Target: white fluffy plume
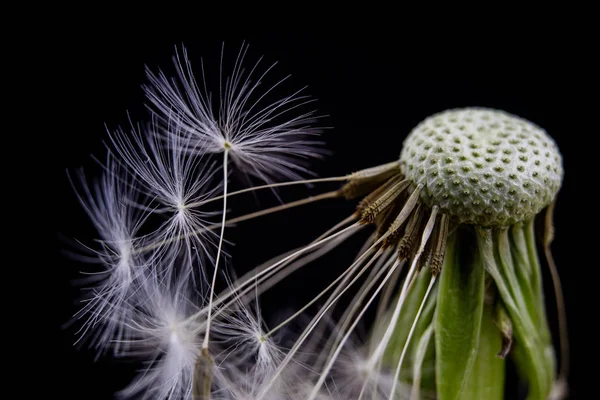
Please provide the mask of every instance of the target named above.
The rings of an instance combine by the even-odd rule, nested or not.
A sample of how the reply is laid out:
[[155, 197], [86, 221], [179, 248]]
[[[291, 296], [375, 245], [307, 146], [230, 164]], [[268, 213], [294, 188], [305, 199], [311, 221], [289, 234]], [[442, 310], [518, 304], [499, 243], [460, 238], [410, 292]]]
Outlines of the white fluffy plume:
[[115, 161], [113, 157], [108, 155], [102, 179], [93, 183], [89, 183], [82, 172], [77, 175], [77, 181], [72, 180], [72, 184], [76, 188], [80, 202], [97, 230], [99, 249], [88, 248], [92, 253], [92, 257], [80, 257], [86, 261], [100, 264], [100, 270], [90, 274], [84, 280], [88, 290], [83, 308], [76, 314], [76, 318], [85, 320], [80, 332], [80, 340], [86, 340], [101, 353], [112, 346], [114, 353], [119, 354], [127, 337], [123, 325], [129, 314], [132, 299], [144, 277], [144, 270], [152, 262], [136, 252], [141, 243], [136, 238], [139, 230], [148, 216], [147, 212], [131, 205], [141, 199], [135, 179]]
[[[268, 67], [261, 72], [261, 58], [248, 71], [242, 66], [248, 50], [248, 45], [242, 45], [230, 75], [224, 78], [223, 51], [221, 57], [221, 68], [218, 86], [208, 84], [203, 63], [200, 69], [200, 82], [195, 78], [185, 47], [173, 57], [178, 76], [171, 78], [160, 71], [157, 75], [147, 68], [147, 74], [150, 84], [144, 87], [152, 108], [166, 124], [177, 125], [177, 130], [168, 130], [167, 135], [180, 134], [193, 144], [186, 149], [201, 153], [221, 153], [228, 149], [233, 161], [244, 173], [255, 176], [265, 181], [273, 181], [277, 179], [297, 179], [308, 173], [307, 160], [324, 154], [314, 136], [320, 131], [313, 125], [317, 118], [312, 111], [302, 111], [312, 100], [300, 90], [274, 100], [282, 83], [287, 77], [277, 81], [269, 88], [264, 82], [275, 65]], [[216, 87], [216, 96], [210, 89]]]

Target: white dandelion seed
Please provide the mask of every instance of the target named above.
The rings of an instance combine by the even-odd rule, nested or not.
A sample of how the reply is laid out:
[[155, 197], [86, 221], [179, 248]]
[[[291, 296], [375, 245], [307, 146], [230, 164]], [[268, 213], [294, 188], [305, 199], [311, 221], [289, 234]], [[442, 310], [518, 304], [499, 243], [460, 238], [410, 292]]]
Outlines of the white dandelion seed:
[[221, 56], [221, 67], [217, 96], [213, 94], [206, 78], [203, 63], [199, 82], [195, 76], [185, 47], [173, 57], [178, 77], [169, 79], [162, 71], [156, 74], [147, 68], [147, 74], [150, 84], [144, 87], [152, 108], [167, 125], [176, 124], [177, 130], [167, 130], [166, 135], [180, 134], [193, 143], [186, 151], [217, 154], [226, 153], [241, 171], [269, 182], [282, 178], [296, 180], [309, 173], [307, 161], [323, 155], [323, 151], [315, 137], [321, 130], [314, 125], [317, 118], [314, 111], [298, 112], [314, 100], [303, 94], [303, 88], [275, 101], [268, 100], [289, 76], [278, 81], [271, 87], [265, 87], [265, 80], [275, 64], [260, 72], [262, 57], [248, 70], [243, 66], [249, 45], [242, 45], [230, 75], [224, 78], [223, 50]]
[[[212, 344], [218, 349], [215, 355], [215, 367], [219, 372], [215, 376], [216, 385], [219, 389], [213, 394], [232, 399], [255, 399], [261, 388], [271, 377], [284, 355], [284, 351], [268, 333], [256, 302], [254, 306], [255, 312], [238, 300], [235, 305], [222, 313], [213, 321], [212, 332]], [[281, 391], [285, 386], [284, 382], [280, 382], [269, 394], [273, 396]]]
[[146, 301], [137, 306], [135, 312], [125, 326], [131, 331], [130, 355], [141, 357], [149, 364], [129, 386], [120, 392], [121, 397], [149, 399], [192, 399], [194, 374], [197, 360], [201, 355], [201, 342], [196, 332], [202, 322], [197, 320], [191, 321], [187, 319], [196, 309], [199, 300], [190, 290], [189, 284], [185, 282], [168, 282], [164, 280], [148, 279], [144, 288]]
[[[215, 251], [214, 244], [216, 236], [208, 227], [211, 222], [210, 218], [219, 213], [192, 205], [215, 196], [221, 189], [214, 178], [215, 166], [186, 150], [191, 146], [190, 141], [176, 134], [163, 137], [157, 134], [155, 122], [142, 129], [134, 127], [127, 133], [121, 129], [109, 134], [116, 155], [129, 170], [143, 191], [153, 202], [152, 213], [162, 218], [154, 232], [144, 237], [144, 246], [140, 251], [144, 253], [153, 253], [158, 258], [182, 257], [186, 259], [177, 268], [179, 274], [187, 275], [193, 278], [206, 280], [205, 273], [206, 264], [213, 264]], [[148, 205], [137, 205], [145, 209], [149, 209]], [[166, 262], [159, 265], [174, 265]], [[172, 273], [167, 270], [161, 272]]]
[[[339, 400], [346, 399], [357, 399], [361, 397], [361, 392], [366, 399], [379, 400], [388, 399], [394, 380], [393, 374], [388, 371], [382, 371], [377, 368], [373, 368], [364, 351], [352, 343], [348, 343], [345, 347], [343, 352], [337, 361], [331, 373], [329, 386], [334, 398]], [[408, 399], [410, 391], [405, 387], [395, 389], [395, 397], [390, 397], [394, 399]]]
[[145, 268], [152, 264], [152, 259], [136, 252], [140, 245], [136, 237], [139, 230], [150, 214], [132, 206], [133, 202], [142, 201], [136, 182], [112, 157], [108, 156], [104, 168], [103, 178], [91, 186], [86, 180], [82, 171], [78, 176], [79, 183], [71, 181], [77, 192], [79, 200], [99, 234], [100, 250], [91, 250], [94, 256], [84, 260], [101, 264], [102, 270], [88, 276], [84, 281], [93, 285], [82, 309], [76, 314], [76, 318], [83, 318], [85, 322], [80, 330], [81, 336], [80, 340], [88, 340], [90, 345], [96, 348], [100, 353], [112, 346], [115, 354], [119, 354], [126, 339], [127, 330], [123, 329], [124, 321], [129, 317], [130, 305], [136, 302], [133, 298], [143, 278]]
[[217, 101], [208, 88], [203, 65], [200, 86], [193, 73], [185, 48], [182, 57], [177, 52], [174, 61], [178, 78], [169, 79], [162, 71], [156, 74], [147, 69], [147, 75], [151, 85], [145, 86], [146, 94], [154, 110], [166, 126], [174, 125], [177, 129], [167, 129], [162, 133], [167, 136], [183, 136], [186, 146], [179, 151], [201, 154], [223, 154], [223, 208], [220, 235], [212, 281], [204, 348], [208, 348], [214, 287], [220, 262], [227, 208], [228, 182], [228, 162], [230, 158], [242, 172], [270, 182], [278, 178], [298, 179], [309, 172], [305, 165], [307, 159], [318, 157], [324, 153], [317, 149], [318, 142], [311, 138], [320, 131], [312, 125], [316, 118], [313, 111], [293, 115], [312, 100], [300, 90], [275, 101], [268, 101], [269, 96], [286, 78], [280, 80], [273, 86], [261, 92], [263, 81], [274, 66], [268, 67], [264, 73], [258, 73], [261, 59], [247, 72], [243, 65], [248, 46], [242, 45], [230, 76], [223, 79], [223, 50], [221, 54], [221, 68]]

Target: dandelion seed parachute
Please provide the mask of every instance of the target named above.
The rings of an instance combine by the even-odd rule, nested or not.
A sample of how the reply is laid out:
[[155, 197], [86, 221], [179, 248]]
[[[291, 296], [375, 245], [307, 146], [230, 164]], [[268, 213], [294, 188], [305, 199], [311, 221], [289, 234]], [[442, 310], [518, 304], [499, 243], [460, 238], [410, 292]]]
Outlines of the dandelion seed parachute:
[[128, 398], [135, 397], [145, 399], [186, 399], [191, 398], [196, 363], [201, 353], [201, 340], [195, 333], [204, 322], [196, 320], [190, 321], [186, 318], [197, 310], [197, 304], [204, 304], [184, 281], [166, 281], [156, 275], [146, 280], [139, 295], [145, 299], [130, 312], [130, 319], [124, 322], [126, 329], [130, 331], [129, 356], [143, 357], [146, 361], [146, 367], [130, 385], [119, 393], [120, 397]]
[[[293, 114], [313, 101], [298, 91], [274, 101], [269, 100], [269, 94], [287, 78], [278, 81], [270, 88], [262, 90], [263, 81], [273, 66], [260, 73], [260, 58], [248, 72], [243, 65], [248, 46], [242, 45], [230, 76], [223, 81], [223, 50], [217, 100], [213, 102], [214, 97], [205, 78], [203, 64], [200, 86], [194, 75], [185, 48], [173, 58], [178, 75], [176, 79], [170, 79], [162, 72], [156, 74], [147, 69], [147, 75], [150, 82], [145, 89], [151, 108], [166, 127], [174, 125], [176, 129], [167, 129], [162, 132], [167, 137], [174, 135], [183, 138], [185, 143], [191, 143], [192, 147], [181, 148], [176, 150], [199, 155], [214, 154], [223, 154], [224, 188], [223, 211], [223, 226], [226, 215], [228, 161], [232, 160], [241, 172], [269, 182], [279, 178], [300, 179], [301, 175], [310, 173], [306, 163], [307, 159], [318, 157], [324, 152], [317, 150], [318, 143], [313, 137], [321, 130], [312, 126], [316, 118], [313, 111], [297, 115]], [[208, 322], [204, 346], [208, 346], [214, 286], [218, 270], [224, 233], [222, 226], [212, 280]]]
[[[189, 206], [213, 197], [220, 192], [218, 181], [214, 176], [216, 169], [213, 163], [207, 163], [202, 157], [189, 155], [193, 148], [191, 142], [176, 133], [163, 137], [159, 134], [157, 125], [154, 121], [145, 127], [133, 126], [129, 132], [119, 129], [109, 133], [114, 155], [133, 178], [137, 187], [150, 201], [145, 204], [129, 203], [129, 208], [145, 209], [161, 219], [156, 228], [139, 239], [142, 244], [138, 252], [146, 255], [151, 254], [156, 259], [185, 258], [179, 265], [187, 270], [177, 272], [194, 280], [206, 280], [205, 266], [214, 263], [218, 236], [212, 231], [205, 228], [212, 222], [210, 218], [220, 213]], [[170, 262], [157, 262], [155, 266], [165, 265], [172, 266]], [[170, 274], [169, 269], [155, 272], [161, 274]], [[163, 129], [177, 129], [172, 126]]]
[[[108, 177], [100, 188], [92, 192], [85, 186], [81, 201], [102, 236], [104, 249], [98, 257], [107, 265], [107, 276], [95, 290], [90, 301], [77, 316], [85, 319], [84, 334], [94, 331], [93, 344], [103, 348], [114, 345], [118, 356], [140, 356], [146, 359], [147, 367], [131, 385], [119, 394], [124, 397], [171, 399], [204, 398], [211, 395], [223, 398], [250, 398], [260, 391], [279, 355], [271, 335], [257, 336], [262, 328], [260, 317], [254, 317], [238, 299], [239, 293], [233, 292], [224, 307], [218, 298], [213, 304], [215, 282], [219, 272], [228, 279], [226, 268], [218, 264], [223, 252], [229, 159], [243, 172], [269, 182], [280, 177], [296, 179], [309, 172], [305, 160], [322, 155], [313, 136], [319, 132], [312, 124], [317, 118], [313, 112], [297, 113], [304, 105], [313, 102], [299, 91], [275, 101], [268, 101], [268, 96], [284, 79], [262, 92], [263, 80], [272, 67], [257, 75], [260, 60], [247, 74], [242, 65], [248, 47], [243, 45], [231, 76], [219, 86], [218, 101], [214, 103], [206, 85], [201, 89], [197, 86], [184, 50], [184, 62], [176, 61], [180, 82], [147, 71], [150, 83], [145, 90], [155, 112], [150, 124], [141, 126], [133, 124], [129, 131], [118, 129], [109, 133], [110, 166], [106, 167]], [[273, 398], [290, 397], [299, 390], [270, 382], [268, 396]], [[217, 164], [209, 156], [223, 153], [223, 180], [219, 182], [213, 179]], [[217, 199], [223, 199], [223, 210], [219, 213], [203, 206]], [[258, 353], [253, 366], [239, 353], [244, 350]], [[212, 282], [206, 275], [206, 266], [213, 265]], [[211, 224], [210, 218], [218, 214], [223, 223]], [[289, 368], [279, 379], [286, 378], [293, 368]], [[216, 340], [209, 340], [209, 332], [215, 332]], [[200, 332], [205, 329], [207, 334], [201, 342]], [[214, 228], [221, 228], [220, 236], [213, 232]], [[228, 371], [221, 374], [218, 368], [224, 368]]]
[[288, 77], [279, 80], [269, 87], [264, 87], [274, 65], [262, 68], [262, 57], [248, 70], [244, 65], [249, 45], [242, 45], [230, 75], [225, 77], [226, 72], [223, 63], [224, 47], [222, 51], [221, 69], [218, 86], [210, 85], [202, 62], [199, 69], [200, 82], [196, 78], [185, 47], [177, 52], [173, 60], [177, 71], [177, 77], [171, 79], [162, 72], [156, 73], [147, 68], [147, 74], [150, 84], [144, 87], [152, 109], [166, 125], [176, 125], [176, 130], [166, 130], [165, 135], [181, 135], [193, 145], [185, 150], [203, 154], [219, 154], [227, 151], [238, 168], [243, 172], [268, 182], [280, 179], [300, 180], [303, 175], [310, 174], [308, 160], [322, 156], [321, 143], [316, 138], [321, 129], [314, 125], [318, 118], [314, 111], [300, 112], [304, 107], [315, 101], [299, 90], [276, 100], [269, 99]]
[[135, 179], [109, 155], [104, 165], [104, 172], [101, 180], [92, 184], [87, 183], [83, 173], [79, 174], [78, 179], [70, 181], [79, 194], [79, 200], [95, 227], [99, 235], [100, 250], [91, 250], [93, 258], [85, 257], [85, 261], [101, 264], [102, 270], [85, 278], [89, 291], [84, 301], [84, 307], [74, 316], [85, 320], [80, 332], [82, 340], [87, 340], [89, 344], [97, 349], [99, 354], [111, 348], [114, 354], [118, 354], [127, 346], [128, 332], [124, 327], [124, 322], [129, 316], [129, 304], [135, 303], [135, 294], [144, 279], [144, 270], [152, 266], [153, 260], [136, 252], [141, 245], [138, 232], [148, 216], [149, 212], [129, 206], [132, 202], [142, 201], [142, 197]]

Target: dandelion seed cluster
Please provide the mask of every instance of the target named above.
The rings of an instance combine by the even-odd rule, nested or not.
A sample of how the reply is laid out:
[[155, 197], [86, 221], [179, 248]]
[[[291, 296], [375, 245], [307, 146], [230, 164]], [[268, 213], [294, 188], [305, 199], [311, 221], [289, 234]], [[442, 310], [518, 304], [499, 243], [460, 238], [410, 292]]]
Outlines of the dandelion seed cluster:
[[[74, 181], [81, 203], [98, 231], [100, 248], [92, 250], [92, 259], [105, 268], [90, 281], [87, 299], [76, 318], [82, 320], [81, 338], [101, 355], [110, 350], [115, 357], [135, 356], [147, 367], [119, 394], [125, 398], [184, 400], [273, 400], [430, 399], [500, 400], [504, 393], [504, 356], [510, 353], [514, 338], [517, 367], [529, 385], [531, 400], [563, 395], [556, 380], [554, 351], [543, 309], [543, 296], [533, 228], [534, 216], [554, 200], [563, 178], [562, 159], [555, 144], [540, 127], [502, 111], [479, 108], [449, 110], [425, 119], [406, 138], [399, 160], [337, 177], [301, 179], [310, 173], [309, 160], [323, 156], [313, 111], [299, 111], [312, 101], [299, 90], [278, 100], [265, 100], [282, 79], [269, 88], [262, 83], [273, 66], [260, 73], [260, 60], [249, 70], [243, 66], [248, 47], [243, 45], [229, 77], [222, 72], [212, 93], [202, 65], [200, 79], [194, 74], [185, 49], [175, 52], [175, 77], [147, 70], [150, 122], [131, 123], [131, 130], [112, 129], [102, 179], [93, 185], [81, 173]], [[237, 277], [226, 251], [226, 227], [240, 221], [327, 199], [359, 200], [355, 212], [313, 240]], [[260, 313], [260, 295], [312, 261], [335, 250], [354, 235], [374, 227], [361, 250], [332, 282], [313, 282], [323, 290], [276, 327], [267, 326]], [[242, 216], [231, 217], [226, 199], [247, 192], [291, 184], [345, 182], [332, 191]], [[267, 183], [231, 193], [228, 182], [231, 170]], [[376, 306], [376, 318], [365, 340], [355, 335], [369, 309]], [[350, 303], [342, 309], [340, 299], [351, 294]], [[286, 328], [302, 326], [293, 334]]]
[[[81, 203], [99, 233], [100, 249], [88, 248], [84, 259], [101, 264], [103, 269], [86, 280], [84, 307], [74, 316], [81, 321], [78, 344], [86, 343], [100, 355], [110, 352], [117, 357], [135, 357], [147, 366], [134, 381], [119, 393], [119, 397], [151, 399], [254, 399], [267, 382], [270, 388], [262, 398], [288, 398], [299, 389], [289, 389], [283, 384], [294, 368], [290, 367], [276, 379], [272, 376], [282, 358], [282, 349], [275, 343], [276, 333], [268, 336], [257, 305], [240, 300], [245, 294], [254, 292], [252, 281], [237, 285], [224, 257], [224, 225], [230, 160], [235, 166], [234, 172], [271, 183], [278, 178], [298, 179], [309, 172], [306, 161], [322, 156], [321, 144], [314, 139], [320, 131], [313, 124], [318, 118], [313, 111], [303, 109], [314, 100], [300, 90], [275, 99], [269, 94], [287, 78], [275, 79], [272, 86], [264, 86], [274, 65], [263, 66], [261, 58], [248, 70], [244, 64], [249, 46], [242, 45], [229, 75], [209, 81], [204, 74], [194, 75], [186, 49], [178, 49], [174, 58], [176, 75], [172, 77], [147, 69], [148, 84], [143, 86], [149, 103], [150, 117], [148, 121], [130, 122], [131, 127], [108, 130], [108, 152], [100, 181], [91, 181], [82, 172], [69, 175]], [[228, 292], [217, 300], [215, 293], [217, 282], [229, 284]], [[222, 212], [210, 207], [213, 200], [221, 200]]]

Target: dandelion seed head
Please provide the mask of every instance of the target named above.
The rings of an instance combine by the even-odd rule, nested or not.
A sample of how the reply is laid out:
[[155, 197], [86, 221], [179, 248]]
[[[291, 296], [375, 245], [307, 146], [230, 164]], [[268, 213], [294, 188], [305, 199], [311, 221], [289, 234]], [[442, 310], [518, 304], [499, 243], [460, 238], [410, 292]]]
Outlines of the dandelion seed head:
[[544, 130], [528, 121], [502, 111], [483, 108], [465, 108], [445, 111], [429, 117], [415, 127], [404, 143], [400, 161], [404, 173], [414, 185], [422, 184], [421, 200], [431, 207], [437, 204], [442, 211], [456, 218], [460, 223], [475, 224], [486, 226], [505, 226], [530, 219], [553, 200], [560, 187], [563, 174], [562, 159], [556, 144]]

